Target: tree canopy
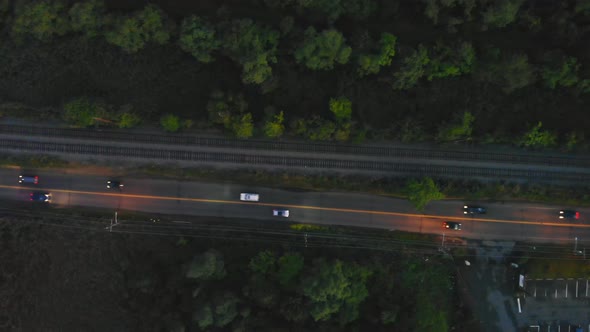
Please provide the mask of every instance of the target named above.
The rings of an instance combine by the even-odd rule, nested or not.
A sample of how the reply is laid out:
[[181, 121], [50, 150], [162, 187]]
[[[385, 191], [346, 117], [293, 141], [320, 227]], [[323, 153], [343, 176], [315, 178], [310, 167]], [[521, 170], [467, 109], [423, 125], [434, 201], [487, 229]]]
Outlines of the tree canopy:
[[319, 259], [314, 261], [312, 273], [302, 281], [301, 287], [304, 295], [311, 301], [310, 313], [315, 321], [327, 320], [334, 314], [340, 314], [340, 321], [344, 323], [355, 320], [358, 316], [359, 305], [363, 302], [368, 295], [366, 284], [367, 280], [371, 273], [368, 269], [354, 264], [348, 264], [339, 260], [331, 261], [327, 261], [323, 259]]
[[358, 62], [359, 67], [358, 72], [360, 76], [364, 76], [372, 74], [376, 74], [380, 71], [381, 67], [390, 66], [392, 59], [396, 53], [395, 48], [397, 40], [397, 37], [391, 34], [387, 33], [383, 33], [381, 36], [379, 53], [375, 54], [364, 55], [360, 55]]
[[261, 84], [272, 76], [272, 69], [269, 64], [276, 63], [276, 49], [278, 44], [279, 32], [256, 24], [251, 19], [237, 19], [226, 25], [223, 35], [222, 49], [225, 54], [242, 65], [242, 81], [247, 84]]
[[151, 42], [157, 44], [162, 45], [168, 42], [173, 26], [160, 9], [154, 5], [150, 4], [134, 15], [129, 17], [123, 16], [114, 16], [109, 19], [111, 27], [106, 31], [105, 35], [107, 42], [118, 46], [128, 53], [135, 53], [144, 48], [146, 44]]
[[419, 45], [417, 50], [407, 57], [403, 59], [402, 67], [394, 75], [393, 88], [397, 90], [405, 90], [414, 87], [418, 82], [418, 80], [424, 76], [426, 72], [426, 67], [430, 60], [427, 50], [423, 45]]
[[218, 49], [221, 45], [220, 41], [217, 38], [215, 28], [204, 19], [193, 15], [182, 20], [180, 31], [179, 44], [182, 50], [189, 53], [199, 61], [204, 63], [208, 63], [214, 60], [212, 53]]
[[62, 3], [57, 1], [41, 0], [43, 1], [33, 2], [16, 8], [16, 16], [12, 28], [13, 35], [18, 39], [22, 39], [27, 36], [30, 36], [38, 41], [47, 42], [51, 41], [55, 36], [64, 36], [71, 28], [68, 19], [66, 6]]
[[220, 252], [211, 249], [201, 254], [195, 255], [191, 262], [188, 265], [186, 271], [186, 277], [190, 279], [207, 280], [211, 280], [220, 279], [224, 277], [226, 273], [223, 258]]
[[83, 2], [77, 2], [70, 8], [69, 13], [72, 31], [81, 32], [88, 38], [96, 37], [102, 34], [102, 30], [105, 23], [106, 11], [104, 3], [102, 0], [91, 0]]
[[410, 180], [407, 185], [407, 192], [408, 198], [418, 211], [423, 211], [427, 204], [432, 201], [441, 199], [445, 197], [436, 184], [432, 178], [426, 177], [420, 180]]
[[295, 52], [295, 58], [297, 62], [304, 65], [308, 68], [314, 70], [325, 70], [332, 69], [336, 63], [343, 64], [347, 63], [352, 51], [350, 47], [346, 45], [344, 35], [335, 29], [325, 30], [319, 33], [313, 27], [309, 27], [305, 32], [304, 41]]

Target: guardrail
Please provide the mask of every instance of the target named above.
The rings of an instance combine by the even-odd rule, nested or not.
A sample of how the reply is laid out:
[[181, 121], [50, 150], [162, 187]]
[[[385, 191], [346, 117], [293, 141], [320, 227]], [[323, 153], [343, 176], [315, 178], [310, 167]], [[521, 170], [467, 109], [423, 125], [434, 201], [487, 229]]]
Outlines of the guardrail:
[[227, 138], [206, 137], [183, 135], [163, 135], [140, 133], [121, 132], [110, 130], [94, 130], [84, 129], [43, 127], [16, 125], [0, 124], [0, 134], [6, 134], [30, 136], [60, 137], [92, 140], [175, 145], [189, 145], [236, 149], [303, 152], [327, 154], [349, 154], [384, 157], [416, 159], [430, 159], [491, 162], [573, 167], [590, 167], [590, 158], [575, 156], [553, 156], [525, 154], [494, 153], [471, 151], [461, 151], [421, 149], [329, 143], [250, 140], [242, 140]]
[[8, 139], [1, 139], [0, 144], [0, 149], [47, 153], [74, 154], [92, 156], [106, 156], [120, 158], [133, 158], [151, 160], [157, 159], [161, 160], [191, 162], [222, 163], [228, 163], [255, 166], [292, 167], [316, 169], [325, 169], [403, 174], [410, 176], [427, 176], [457, 178], [479, 178], [516, 179], [548, 183], [559, 182], [580, 185], [585, 185], [590, 179], [590, 173], [561, 172], [544, 170], [492, 168], [460, 166], [430, 165], [381, 161], [328, 159], [244, 154], [225, 152], [209, 152], [178, 150], [167, 148], [146, 148], [68, 143], [44, 142], [30, 140]]

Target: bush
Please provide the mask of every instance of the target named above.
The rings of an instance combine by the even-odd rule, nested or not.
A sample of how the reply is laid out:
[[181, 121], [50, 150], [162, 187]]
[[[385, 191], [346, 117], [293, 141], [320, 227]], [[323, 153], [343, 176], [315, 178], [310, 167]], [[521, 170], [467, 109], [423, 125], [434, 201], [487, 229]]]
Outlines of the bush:
[[168, 132], [177, 132], [180, 128], [180, 121], [179, 117], [171, 114], [166, 114], [160, 119], [160, 123], [164, 130]]
[[267, 121], [265, 124], [263, 129], [266, 136], [270, 138], [277, 138], [282, 136], [284, 132], [285, 127], [283, 123], [284, 121], [284, 114], [282, 110], [279, 114], [274, 115], [272, 120]]
[[83, 97], [72, 100], [63, 106], [64, 111], [63, 114], [63, 119], [69, 123], [81, 127], [88, 127], [96, 124], [96, 120], [109, 116], [105, 106], [92, 101], [87, 98]]
[[141, 120], [140, 116], [136, 113], [130, 111], [126, 111], [120, 115], [119, 121], [119, 125], [118, 123], [119, 128], [132, 128], [138, 125], [141, 121]]
[[543, 148], [555, 146], [557, 143], [557, 136], [554, 134], [546, 130], [541, 130], [542, 126], [542, 122], [538, 122], [538, 124], [525, 133], [521, 139], [519, 145], [524, 147], [531, 148]]

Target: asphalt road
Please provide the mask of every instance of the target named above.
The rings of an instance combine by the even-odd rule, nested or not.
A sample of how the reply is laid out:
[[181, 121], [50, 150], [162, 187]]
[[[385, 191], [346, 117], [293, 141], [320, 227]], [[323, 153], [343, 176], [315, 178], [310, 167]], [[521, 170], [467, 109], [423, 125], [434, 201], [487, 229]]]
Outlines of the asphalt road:
[[[14, 200], [28, 200], [31, 191], [46, 191], [52, 194], [52, 205], [59, 207], [78, 206], [99, 207], [114, 211], [130, 210], [163, 214], [211, 216], [230, 218], [251, 218], [265, 220], [269, 222], [297, 222], [367, 227], [435, 234], [441, 234], [476, 239], [526, 240], [557, 243], [573, 243], [576, 236], [580, 245], [590, 239], [590, 225], [586, 221], [590, 215], [590, 209], [579, 209], [582, 218], [574, 223], [557, 219], [558, 210], [565, 207], [510, 203], [480, 203], [488, 208], [488, 214], [474, 217], [464, 216], [462, 212], [463, 201], [439, 201], [430, 203], [424, 214], [418, 213], [408, 201], [373, 195], [327, 192], [320, 193], [249, 187], [230, 183], [210, 183], [128, 178], [122, 179], [125, 185], [122, 191], [106, 189], [107, 176], [94, 174], [68, 174], [64, 172], [37, 172], [41, 180], [37, 187], [19, 185], [17, 180], [21, 171], [17, 169], [0, 169], [0, 198]], [[260, 194], [260, 202], [239, 202], [240, 192], [256, 192]], [[441, 228], [444, 220], [458, 221], [462, 223], [462, 231], [451, 231]], [[290, 218], [272, 217], [272, 208], [285, 208], [290, 210]]]

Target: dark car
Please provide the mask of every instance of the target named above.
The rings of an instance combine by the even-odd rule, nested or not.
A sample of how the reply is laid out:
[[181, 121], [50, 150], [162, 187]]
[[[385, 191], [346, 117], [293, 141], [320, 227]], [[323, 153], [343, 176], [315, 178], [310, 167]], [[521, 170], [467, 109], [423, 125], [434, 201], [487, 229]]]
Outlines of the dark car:
[[446, 222], [443, 222], [443, 227], [447, 229], [456, 230], [461, 230], [461, 223], [448, 221], [444, 221]]
[[477, 214], [484, 214], [487, 212], [486, 208], [479, 206], [474, 206], [464, 205], [463, 209], [463, 213], [466, 214], [472, 214], [470, 215]]
[[580, 215], [581, 214], [577, 211], [573, 210], [560, 210], [559, 213], [559, 218], [562, 219], [579, 219]]
[[17, 181], [21, 184], [32, 184], [37, 185], [38, 183], [39, 177], [35, 175], [19, 175], [19, 180]]
[[114, 180], [108, 180], [107, 183], [107, 188], [110, 189], [120, 189], [124, 186], [123, 185], [120, 181]]
[[50, 193], [40, 192], [34, 192], [30, 194], [30, 200], [36, 202], [50, 202], [51, 200], [51, 195]]

